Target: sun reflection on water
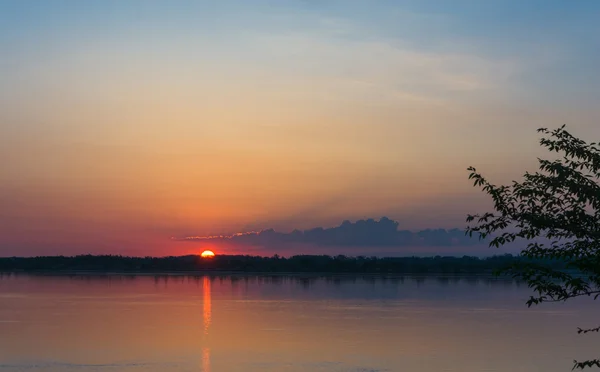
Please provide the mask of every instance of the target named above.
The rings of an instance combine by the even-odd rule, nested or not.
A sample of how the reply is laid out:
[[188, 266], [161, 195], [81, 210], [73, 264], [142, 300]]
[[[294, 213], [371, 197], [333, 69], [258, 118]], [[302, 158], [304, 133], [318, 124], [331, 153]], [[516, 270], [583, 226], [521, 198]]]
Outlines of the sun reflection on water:
[[211, 299], [211, 283], [209, 277], [203, 277], [203, 313], [204, 335], [208, 337], [208, 333], [211, 322], [211, 312], [212, 308]]
[[211, 297], [211, 282], [209, 277], [203, 277], [203, 313], [204, 335], [203, 333], [205, 343], [203, 347], [202, 354], [202, 372], [211, 372], [210, 355], [210, 349], [206, 343], [208, 338], [209, 330], [211, 323], [211, 315], [212, 310]]

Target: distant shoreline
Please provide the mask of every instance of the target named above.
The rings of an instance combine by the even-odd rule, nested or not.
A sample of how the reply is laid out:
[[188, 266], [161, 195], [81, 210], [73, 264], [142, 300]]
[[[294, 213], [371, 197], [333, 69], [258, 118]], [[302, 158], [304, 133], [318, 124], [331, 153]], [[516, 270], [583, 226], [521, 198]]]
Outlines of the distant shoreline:
[[[423, 276], [491, 276], [495, 273], [515, 265], [530, 262], [522, 257], [506, 255], [483, 258], [465, 256], [461, 257], [442, 256], [430, 257], [359, 257], [315, 255], [302, 255], [287, 257], [275, 256], [271, 257], [230, 255], [220, 255], [210, 258], [202, 258], [196, 255], [173, 257], [130, 257], [105, 255], [101, 256], [86, 255], [67, 257], [62, 256], [21, 258], [16, 257], [0, 258], [0, 272], [74, 275], [151, 275], [188, 276], [224, 275], [317, 276], [375, 276], [380, 277]], [[554, 261], [546, 263], [560, 269], [564, 263]]]

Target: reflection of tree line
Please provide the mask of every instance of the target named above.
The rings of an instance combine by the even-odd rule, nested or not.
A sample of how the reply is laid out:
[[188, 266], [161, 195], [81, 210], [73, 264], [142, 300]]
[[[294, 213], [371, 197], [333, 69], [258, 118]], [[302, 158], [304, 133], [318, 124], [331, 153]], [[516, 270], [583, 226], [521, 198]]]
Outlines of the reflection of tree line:
[[[275, 255], [274, 257], [221, 255], [211, 259], [202, 259], [197, 256], [166, 257], [162, 258], [150, 257], [130, 257], [106, 255], [100, 256], [82, 255], [70, 257], [59, 256], [49, 257], [15, 258], [0, 258], [0, 271], [48, 271], [55, 272], [76, 271], [136, 273], [185, 272], [216, 272], [307, 273], [390, 274], [488, 274], [511, 265], [524, 262], [524, 258], [511, 255], [504, 255], [485, 258], [469, 257], [394, 257], [382, 258], [361, 256], [357, 257], [317, 255], [302, 255], [286, 258]], [[563, 265], [559, 260], [546, 263], [559, 270]]]
[[[410, 283], [422, 284], [427, 283], [434, 283], [444, 286], [462, 284], [474, 285], [479, 284], [508, 287], [515, 285], [523, 285], [523, 282], [514, 279], [483, 275], [420, 275], [416, 274], [402, 275], [371, 275], [311, 274], [307, 275], [299, 274], [232, 274], [212, 273], [204, 275], [182, 274], [180, 275], [154, 275], [150, 277], [156, 285], [193, 283], [197, 286], [203, 288], [204, 303], [203, 318], [206, 334], [211, 321], [211, 310], [210, 287], [213, 282], [217, 282], [221, 285], [228, 284], [233, 288], [241, 284], [245, 287], [249, 286], [294, 284], [309, 288], [316, 284], [323, 283], [336, 286], [342, 285], [367, 283], [376, 284], [387, 284], [395, 286]], [[57, 276], [52, 279], [78, 280], [87, 282], [126, 283], [144, 278], [134, 274], [119, 274], [103, 275], [83, 273], [82, 274]], [[0, 279], [19, 276], [21, 274], [14, 272], [0, 272]]]

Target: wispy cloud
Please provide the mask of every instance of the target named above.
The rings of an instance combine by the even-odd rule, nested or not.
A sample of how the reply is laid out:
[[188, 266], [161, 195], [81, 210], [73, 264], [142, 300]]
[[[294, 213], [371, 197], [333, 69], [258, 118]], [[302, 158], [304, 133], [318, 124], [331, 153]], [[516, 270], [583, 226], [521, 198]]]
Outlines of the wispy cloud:
[[284, 81], [294, 82], [295, 89], [304, 85], [308, 93], [327, 100], [348, 100], [370, 104], [426, 103], [437, 104], [454, 100], [461, 95], [502, 88], [510, 77], [521, 71], [523, 65], [515, 58], [494, 58], [472, 53], [419, 48], [409, 41], [398, 37], [369, 37], [370, 30], [343, 19], [323, 18], [316, 28], [308, 30], [291, 30], [277, 34], [257, 32], [249, 33], [244, 38], [245, 43], [252, 46], [255, 53], [280, 76], [285, 76]]

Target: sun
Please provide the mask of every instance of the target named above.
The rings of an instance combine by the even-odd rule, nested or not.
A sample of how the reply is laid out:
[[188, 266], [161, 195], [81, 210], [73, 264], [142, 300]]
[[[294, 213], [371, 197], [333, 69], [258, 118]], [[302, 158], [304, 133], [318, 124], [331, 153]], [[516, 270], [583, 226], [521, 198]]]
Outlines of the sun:
[[206, 250], [202, 252], [201, 255], [202, 258], [211, 258], [215, 257], [215, 253], [212, 251], [210, 250]]

